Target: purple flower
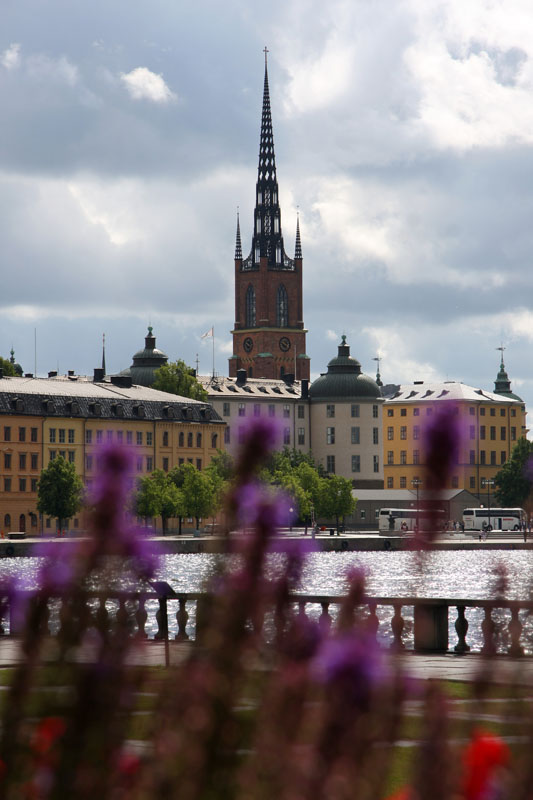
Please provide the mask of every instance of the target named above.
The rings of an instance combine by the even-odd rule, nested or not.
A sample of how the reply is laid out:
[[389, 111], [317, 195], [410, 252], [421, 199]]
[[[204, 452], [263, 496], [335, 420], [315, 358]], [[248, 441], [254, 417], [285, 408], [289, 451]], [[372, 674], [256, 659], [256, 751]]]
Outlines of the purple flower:
[[384, 682], [387, 676], [383, 654], [376, 641], [375, 637], [362, 630], [357, 629], [324, 640], [312, 664], [312, 671], [318, 681], [342, 695], [346, 704], [353, 709], [365, 710], [368, 706], [373, 690]]
[[461, 428], [459, 409], [453, 402], [446, 402], [436, 407], [433, 414], [424, 431], [424, 441], [426, 453], [426, 487], [438, 490], [446, 487], [447, 479], [451, 473], [453, 465], [457, 463], [461, 444], [464, 437]]
[[235, 511], [238, 523], [245, 527], [260, 525], [271, 530], [290, 525], [295, 517], [294, 500], [284, 492], [278, 491], [256, 481], [251, 481], [237, 487], [234, 493]]
[[251, 418], [244, 421], [243, 440], [238, 461], [236, 465], [236, 474], [247, 479], [265, 460], [269, 453], [281, 445], [281, 423], [275, 418]]

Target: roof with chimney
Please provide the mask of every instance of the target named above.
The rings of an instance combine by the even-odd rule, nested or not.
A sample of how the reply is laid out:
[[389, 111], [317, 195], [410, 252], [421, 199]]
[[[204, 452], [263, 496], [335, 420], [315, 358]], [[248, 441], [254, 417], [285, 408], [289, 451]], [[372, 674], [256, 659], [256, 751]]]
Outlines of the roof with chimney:
[[208, 393], [211, 400], [227, 398], [252, 398], [258, 400], [268, 398], [270, 402], [281, 399], [301, 400], [302, 394], [302, 386], [300, 381], [291, 382], [282, 380], [259, 378], [249, 378], [245, 374], [236, 378], [204, 376], [198, 376], [197, 379]]
[[0, 382], [0, 415], [13, 414], [80, 417], [84, 418], [99, 417], [103, 418], [160, 419], [201, 422], [222, 422], [217, 412], [207, 403], [136, 385], [130, 385], [119, 376], [113, 377], [110, 381], [96, 382], [85, 376], [70, 375], [49, 378], [17, 377], [1, 377]]

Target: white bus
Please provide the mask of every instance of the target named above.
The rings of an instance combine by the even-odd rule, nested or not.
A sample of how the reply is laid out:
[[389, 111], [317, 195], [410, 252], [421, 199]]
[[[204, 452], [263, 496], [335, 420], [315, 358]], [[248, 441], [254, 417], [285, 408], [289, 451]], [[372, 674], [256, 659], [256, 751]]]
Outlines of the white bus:
[[400, 534], [413, 533], [419, 525], [421, 530], [428, 530], [437, 523], [438, 531], [446, 530], [448, 519], [444, 510], [402, 508], [404, 509], [382, 508], [379, 513], [379, 531], [380, 535]]
[[483, 530], [485, 522], [485, 530], [511, 530], [518, 531], [526, 524], [527, 520], [526, 512], [521, 508], [470, 508], [464, 509], [463, 516], [463, 521], [465, 530]]

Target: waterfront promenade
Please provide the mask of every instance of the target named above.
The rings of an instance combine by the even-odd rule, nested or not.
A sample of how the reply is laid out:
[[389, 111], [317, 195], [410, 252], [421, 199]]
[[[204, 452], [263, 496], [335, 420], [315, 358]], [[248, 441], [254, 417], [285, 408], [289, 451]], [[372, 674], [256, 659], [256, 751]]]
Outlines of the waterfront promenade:
[[[326, 552], [373, 551], [378, 552], [411, 550], [413, 546], [413, 538], [409, 536], [383, 536], [374, 531], [350, 532], [330, 536], [329, 529], [318, 534], [314, 540], [317, 550]], [[480, 541], [478, 534], [453, 532], [442, 535], [432, 542], [431, 549], [439, 551], [468, 550], [533, 550], [533, 535], [525, 542], [521, 533], [510, 532], [500, 533], [496, 531], [491, 533], [487, 541]], [[163, 554], [220, 553], [227, 549], [226, 539], [217, 535], [185, 533], [181, 535], [152, 536], [147, 539], [154, 541]], [[67, 547], [78, 541], [80, 537], [27, 537], [23, 539], [0, 539], [0, 558], [23, 556], [31, 556], [36, 546], [44, 542], [57, 543], [58, 547]], [[275, 551], [277, 542], [280, 550], [284, 549], [287, 539], [302, 540], [312, 540], [311, 529], [305, 534], [304, 529], [296, 528], [291, 531], [283, 530], [273, 541], [271, 549]], [[232, 537], [239, 538], [244, 534], [234, 533]]]

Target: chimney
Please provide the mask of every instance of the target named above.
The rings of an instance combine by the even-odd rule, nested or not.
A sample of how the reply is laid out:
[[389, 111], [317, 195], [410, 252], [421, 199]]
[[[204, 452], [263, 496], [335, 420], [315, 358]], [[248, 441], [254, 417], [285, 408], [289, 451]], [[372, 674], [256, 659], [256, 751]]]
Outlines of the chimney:
[[71, 377], [75, 375], [75, 371], [73, 370], [68, 370], [68, 376]]
[[54, 370], [48, 372], [48, 378], [52, 378], [57, 377], [57, 373], [58, 374], [56, 370]]
[[103, 382], [104, 378], [104, 370], [101, 368], [94, 368], [93, 381], [93, 382], [98, 383]]
[[33, 378], [33, 373], [25, 373], [24, 376], [26, 378]]
[[293, 373], [285, 373], [282, 377], [286, 385], [290, 387], [294, 384], [295, 376]]
[[309, 385], [309, 380], [307, 379], [302, 379], [301, 382], [301, 399], [303, 400], [307, 400], [309, 396], [309, 391], [308, 393]]
[[247, 373], [246, 369], [237, 369], [236, 378], [236, 382], [237, 386], [243, 386], [246, 384], [247, 380]]
[[3, 368], [0, 368], [0, 379], [2, 379], [4, 377], [3, 372]]

